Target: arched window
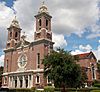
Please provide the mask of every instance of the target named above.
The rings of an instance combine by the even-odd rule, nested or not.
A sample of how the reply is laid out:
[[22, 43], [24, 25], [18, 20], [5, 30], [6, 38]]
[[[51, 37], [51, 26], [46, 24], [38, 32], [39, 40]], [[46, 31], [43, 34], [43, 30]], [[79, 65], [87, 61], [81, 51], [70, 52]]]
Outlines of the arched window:
[[12, 37], [12, 32], [10, 32], [10, 37]]
[[95, 79], [95, 69], [94, 64], [91, 65], [92, 71], [92, 78]]
[[41, 26], [42, 22], [41, 24], [41, 19], [39, 19], [39, 26]]
[[38, 74], [36, 77], [36, 83], [40, 83], [40, 76]]
[[6, 68], [8, 73], [8, 58], [6, 62]]
[[15, 37], [19, 36], [18, 35], [17, 31], [15, 34]]
[[40, 68], [40, 53], [37, 53], [37, 68]]
[[48, 26], [48, 20], [46, 18], [46, 26]]

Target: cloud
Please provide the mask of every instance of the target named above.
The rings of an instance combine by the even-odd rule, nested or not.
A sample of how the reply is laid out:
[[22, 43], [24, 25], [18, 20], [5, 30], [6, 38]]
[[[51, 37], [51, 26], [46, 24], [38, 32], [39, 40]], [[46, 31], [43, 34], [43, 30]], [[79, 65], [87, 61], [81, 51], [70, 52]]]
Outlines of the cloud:
[[[68, 1], [64, 0], [63, 2], [60, 0], [48, 0], [50, 1], [46, 1], [46, 5], [48, 6], [49, 13], [53, 16], [52, 21], [52, 29], [55, 34], [71, 35], [69, 34], [74, 33], [75, 33], [79, 36], [84, 33], [83, 31], [84, 27], [88, 26], [89, 25], [95, 24], [96, 21], [98, 17], [97, 0], [74, 0], [76, 1], [70, 0], [66, 0]], [[34, 22], [35, 20], [34, 15], [36, 15], [41, 4], [41, 0], [36, 1], [34, 0], [28, 0], [30, 1], [24, 0], [17, 0], [16, 2], [15, 0], [13, 7], [14, 9], [17, 13], [17, 17], [20, 22], [21, 26], [23, 30], [21, 31], [25, 31], [28, 34], [34, 33], [34, 29], [33, 31], [34, 26]], [[89, 12], [86, 12], [87, 11]]]
[[63, 48], [67, 46], [67, 44], [66, 40], [65, 40], [63, 35], [62, 34], [58, 35], [60, 34], [53, 34], [53, 42], [55, 42], [54, 47], [55, 48], [59, 48], [59, 47]]
[[87, 39], [93, 39], [99, 37], [100, 37], [100, 32], [99, 34], [97, 33], [93, 33], [89, 35], [88, 34]]
[[80, 50], [91, 51], [92, 49], [92, 48], [88, 43], [86, 46], [80, 45], [79, 48]]
[[71, 51], [71, 54], [74, 55], [85, 53], [83, 51], [76, 49], [78, 50]]
[[[77, 49], [73, 51], [71, 51], [72, 56], [73, 55], [86, 53], [91, 51], [92, 50], [92, 46], [88, 44], [86, 45], [79, 45]], [[94, 52], [94, 51], [93, 50], [93, 52]]]
[[0, 66], [4, 66], [4, 55], [1, 55], [0, 58]]
[[95, 56], [97, 59], [98, 60], [100, 60], [100, 53], [99, 55], [100, 51], [100, 45], [98, 46], [96, 50], [92, 50], [92, 48], [89, 44], [85, 46], [81, 45], [79, 45], [79, 48], [73, 51], [71, 51], [72, 56], [73, 55], [80, 54], [87, 53], [91, 51], [92, 51]]
[[4, 5], [6, 4], [3, 2], [1, 3], [0, 1], [0, 50], [4, 48], [6, 46], [7, 34], [7, 28], [9, 25], [9, 24], [14, 16], [13, 10], [10, 8]]
[[98, 42], [100, 43], [100, 39]]
[[[77, 35], [81, 36], [82, 33], [83, 35], [83, 30], [81, 29], [85, 29], [83, 28], [89, 25], [91, 25], [95, 23], [98, 16], [98, 12], [96, 4], [97, 4], [97, 0], [74, 0], [76, 1], [70, 0], [66, 0], [68, 1], [64, 0], [63, 2], [59, 0], [57, 1], [53, 1], [55, 2], [52, 6], [53, 8], [49, 8], [53, 10], [50, 12], [52, 12], [54, 16], [52, 17], [54, 17], [53, 22], [54, 20], [54, 24], [53, 28], [54, 32], [59, 33], [68, 34], [72, 33], [76, 33]], [[58, 26], [58, 28], [56, 27], [54, 26]], [[54, 4], [54, 7], [53, 6]], [[87, 11], [89, 12], [86, 12]]]
[[[48, 9], [51, 16], [52, 14], [52, 30], [54, 34], [53, 35], [53, 41], [55, 41], [55, 45], [53, 46], [58, 47], [63, 46], [63, 47], [67, 46], [67, 43], [65, 39], [64, 38], [65, 35], [69, 35], [72, 33], [74, 33], [81, 37], [84, 32], [83, 30], [86, 26], [90, 25], [96, 28], [97, 28], [95, 24], [95, 23], [98, 18], [97, 0], [63, 0], [63, 2], [60, 0], [49, 0], [45, 2], [48, 7]], [[6, 28], [9, 27], [9, 26], [11, 22], [14, 17], [14, 13], [16, 10], [16, 15], [22, 29], [22, 32], [26, 32], [27, 38], [29, 41], [33, 41], [34, 39], [35, 20], [34, 15], [36, 15], [38, 12], [38, 10], [41, 5], [42, 0], [28, 0], [30, 1], [24, 0], [15, 0], [12, 8], [7, 7], [4, 2], [2, 3], [0, 3], [0, 38], [0, 49], [4, 48], [6, 43], [7, 36], [7, 32]], [[80, 47], [81, 51], [82, 49], [87, 50], [91, 49], [91, 46], [85, 46], [81, 45]], [[92, 31], [97, 34], [96, 31], [97, 30]]]
[[94, 53], [98, 61], [99, 59], [100, 61], [100, 44], [96, 50], [93, 50]]

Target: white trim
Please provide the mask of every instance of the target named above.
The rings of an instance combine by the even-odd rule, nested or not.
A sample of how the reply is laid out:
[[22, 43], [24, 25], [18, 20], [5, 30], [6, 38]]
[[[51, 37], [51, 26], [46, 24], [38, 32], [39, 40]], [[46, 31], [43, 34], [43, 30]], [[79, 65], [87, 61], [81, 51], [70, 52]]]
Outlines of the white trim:
[[53, 82], [50, 81], [49, 83], [48, 79], [48, 75], [47, 77], [47, 84], [51, 84]]
[[[41, 75], [36, 75], [36, 81], [35, 79], [36, 83], [36, 84], [40, 84], [40, 76]], [[39, 77], [39, 82], [37, 82], [37, 76]]]
[[[26, 45], [22, 47], [25, 47], [23, 48], [29, 47], [29, 45]], [[22, 48], [21, 46], [16, 49], [19, 50]]]
[[6, 73], [1, 74], [4, 76], [5, 75], [13, 74], [24, 73], [28, 73], [32, 72], [35, 73], [40, 72], [44, 72], [44, 69], [37, 69], [35, 70], [28, 70], [22, 71], [18, 71]]
[[52, 40], [45, 38], [40, 38], [33, 41], [36, 42], [42, 40], [47, 40], [51, 42], [52, 42]]
[[[28, 61], [27, 56], [27, 55], [22, 53], [18, 58], [18, 62], [17, 60], [19, 68], [25, 68], [25, 67], [27, 63], [27, 59]], [[20, 64], [20, 62], [23, 62], [19, 60], [24, 56], [26, 60], [25, 59], [25, 63], [22, 67]]]

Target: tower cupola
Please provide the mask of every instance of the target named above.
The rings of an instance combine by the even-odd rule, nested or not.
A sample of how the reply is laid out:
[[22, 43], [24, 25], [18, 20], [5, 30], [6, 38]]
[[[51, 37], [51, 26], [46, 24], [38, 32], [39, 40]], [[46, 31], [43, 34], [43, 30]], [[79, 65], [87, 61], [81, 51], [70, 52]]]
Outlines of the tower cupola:
[[39, 9], [39, 12], [37, 13], [43, 13], [44, 12], [48, 14], [48, 10], [46, 4], [45, 6], [44, 1], [42, 5]]
[[14, 47], [16, 44], [17, 46], [17, 44], [20, 40], [21, 28], [20, 28], [18, 20], [16, 18], [16, 16], [15, 16], [10, 25], [8, 29], [7, 27], [8, 31], [8, 34], [7, 47], [8, 48]]
[[49, 15], [47, 7], [44, 3], [43, 1], [43, 3], [39, 9], [38, 13], [39, 14], [35, 15], [36, 21], [36, 31], [34, 35], [34, 40], [37, 40], [46, 39], [51, 41], [52, 39], [51, 25], [51, 20], [52, 16], [50, 16], [50, 13]]
[[11, 27], [13, 27], [20, 28], [19, 23], [16, 18], [16, 15], [12, 22], [10, 26]]

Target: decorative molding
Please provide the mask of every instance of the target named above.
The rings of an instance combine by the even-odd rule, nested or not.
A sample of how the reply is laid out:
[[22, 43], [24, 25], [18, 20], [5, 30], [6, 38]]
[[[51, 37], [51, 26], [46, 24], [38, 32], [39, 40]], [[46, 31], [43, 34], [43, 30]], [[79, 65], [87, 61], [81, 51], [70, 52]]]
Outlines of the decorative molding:
[[38, 69], [34, 70], [30, 70], [20, 71], [10, 72], [1, 74], [4, 76], [8, 75], [15, 74], [28, 73], [39, 73], [44, 72], [44, 69]]

